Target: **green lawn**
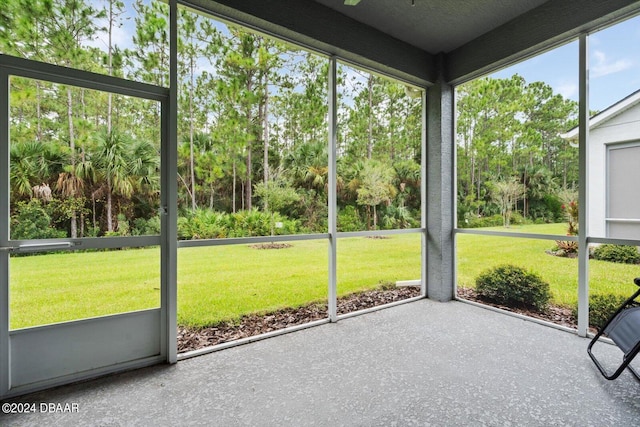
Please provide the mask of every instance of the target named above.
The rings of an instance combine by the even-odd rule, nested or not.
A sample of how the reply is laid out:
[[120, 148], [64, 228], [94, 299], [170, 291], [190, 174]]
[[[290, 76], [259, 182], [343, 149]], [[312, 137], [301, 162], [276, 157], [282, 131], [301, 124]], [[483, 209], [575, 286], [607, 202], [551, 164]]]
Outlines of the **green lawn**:
[[[238, 318], [243, 314], [268, 311], [315, 302], [327, 302], [327, 287], [328, 243], [324, 240], [291, 242], [291, 248], [265, 250], [243, 245], [178, 249], [178, 320], [181, 325], [201, 326]], [[160, 303], [160, 253], [158, 248], [101, 252], [52, 254], [43, 256], [12, 257], [10, 265], [10, 321], [12, 329], [157, 307]], [[482, 270], [501, 263], [513, 263], [535, 271], [551, 284], [554, 303], [570, 305], [577, 301], [577, 260], [549, 256], [544, 251], [555, 245], [553, 241], [470, 235], [458, 235], [458, 286], [473, 286], [475, 278]], [[338, 240], [338, 294], [342, 295], [378, 286], [382, 283], [420, 278], [420, 236], [416, 234], [390, 236], [386, 239], [348, 238]], [[591, 260], [590, 265], [590, 292], [611, 292], [626, 295], [633, 291], [632, 279], [640, 274], [639, 266], [615, 264]], [[563, 234], [565, 225], [559, 224], [515, 227], [510, 231]]]
[[[243, 245], [178, 249], [178, 322], [183, 325], [200, 326], [213, 324], [222, 320], [238, 319], [241, 315], [303, 305], [315, 301], [326, 303], [328, 290], [328, 244], [326, 240], [294, 241], [291, 248], [265, 250]], [[10, 314], [11, 329], [156, 307], [160, 305], [159, 278], [160, 262], [158, 248], [103, 252], [55, 254], [12, 258], [10, 266], [11, 281]], [[338, 240], [338, 294], [342, 295], [378, 286], [382, 283], [420, 278], [420, 235], [395, 235], [387, 239], [349, 238]]]
[[[578, 286], [578, 260], [552, 256], [544, 253], [556, 244], [553, 240], [516, 239], [503, 237], [460, 234], [457, 238], [457, 253], [458, 257], [457, 274], [458, 286], [475, 287], [475, 278], [484, 270], [503, 263], [509, 263], [517, 265], [540, 274], [550, 285], [552, 293], [552, 299], [555, 304], [569, 306], [577, 304]], [[634, 290], [633, 278], [640, 276], [640, 266], [636, 265], [620, 264], [594, 260], [589, 260], [589, 283], [590, 293], [611, 293], [629, 296]], [[566, 230], [566, 224], [545, 224], [513, 227], [507, 231], [543, 234], [555, 234], [562, 235]], [[490, 230], [505, 230], [500, 228], [494, 228]]]

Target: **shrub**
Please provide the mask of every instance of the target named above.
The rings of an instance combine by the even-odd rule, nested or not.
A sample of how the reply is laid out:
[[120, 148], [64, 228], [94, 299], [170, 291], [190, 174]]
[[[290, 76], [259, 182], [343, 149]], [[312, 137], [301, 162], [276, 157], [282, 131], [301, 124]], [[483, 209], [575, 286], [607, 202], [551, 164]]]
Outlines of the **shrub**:
[[348, 205], [339, 211], [337, 221], [337, 225], [338, 231], [346, 232], [355, 231], [360, 231], [366, 229], [366, 225], [363, 223], [357, 210], [354, 206]]
[[490, 227], [503, 226], [503, 219], [502, 215], [498, 214], [493, 216], [485, 217], [477, 217], [468, 219], [462, 226], [465, 228], [475, 228]]
[[391, 205], [384, 210], [382, 221], [384, 229], [402, 229], [415, 227], [419, 227], [420, 223], [414, 219], [409, 209], [403, 206], [398, 207]]
[[514, 211], [511, 216], [510, 223], [512, 225], [521, 225], [526, 223], [526, 221], [522, 214], [519, 212]]
[[568, 256], [571, 254], [578, 254], [578, 242], [574, 241], [556, 241], [556, 246], [555, 250], [557, 256]]
[[11, 217], [11, 239], [15, 239], [19, 240], [24, 239], [38, 239], [61, 238], [68, 236], [65, 231], [55, 229], [52, 225], [52, 219], [39, 200], [33, 199], [28, 202], [18, 202], [16, 205], [16, 212]]
[[161, 227], [160, 218], [159, 216], [155, 216], [149, 219], [138, 218], [133, 221], [133, 226], [131, 230], [131, 235], [159, 235]]
[[[627, 297], [613, 294], [592, 294], [589, 299], [589, 324], [600, 329], [602, 328], [607, 321], [622, 304], [626, 301]], [[577, 305], [573, 307], [573, 314], [577, 319]]]
[[593, 255], [595, 259], [605, 261], [620, 263], [635, 264], [640, 262], [640, 254], [635, 246], [605, 244], [597, 247], [594, 251]]
[[511, 265], [501, 265], [488, 270], [479, 275], [476, 280], [476, 291], [481, 298], [488, 301], [512, 307], [519, 307], [530, 308], [539, 311], [543, 311], [548, 304], [551, 297], [549, 284], [543, 281], [539, 275], [535, 273], [526, 271], [519, 267]]
[[178, 217], [178, 235], [180, 239], [205, 239], [226, 237], [225, 224], [225, 214], [219, 213], [214, 211], [203, 209], [199, 209], [194, 212], [190, 212], [185, 216]]

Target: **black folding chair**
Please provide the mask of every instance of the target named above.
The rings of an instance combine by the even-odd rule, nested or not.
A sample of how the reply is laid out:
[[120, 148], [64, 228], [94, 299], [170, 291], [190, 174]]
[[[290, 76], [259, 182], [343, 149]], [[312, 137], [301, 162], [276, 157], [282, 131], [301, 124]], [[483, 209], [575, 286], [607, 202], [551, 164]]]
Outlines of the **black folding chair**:
[[[638, 289], [611, 317], [599, 331], [589, 344], [587, 350], [589, 355], [599, 370], [606, 379], [613, 380], [617, 378], [626, 368], [640, 381], [640, 375], [629, 365], [634, 358], [640, 351], [640, 304], [634, 300], [640, 295], [640, 289]], [[608, 374], [605, 369], [593, 354], [591, 350], [594, 345], [603, 334], [611, 339], [615, 344], [624, 353], [622, 363], [613, 374]], [[640, 278], [635, 278], [634, 283], [640, 287]]]

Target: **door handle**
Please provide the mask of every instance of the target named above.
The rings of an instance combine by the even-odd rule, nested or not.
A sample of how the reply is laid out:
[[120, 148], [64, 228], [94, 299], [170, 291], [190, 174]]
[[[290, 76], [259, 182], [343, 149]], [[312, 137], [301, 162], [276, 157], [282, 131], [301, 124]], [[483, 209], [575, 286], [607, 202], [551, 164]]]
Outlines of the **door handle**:
[[0, 247], [0, 251], [19, 252], [31, 252], [43, 250], [66, 249], [73, 247], [76, 244], [72, 242], [53, 242], [49, 243], [43, 243], [23, 244], [15, 246], [10, 246]]

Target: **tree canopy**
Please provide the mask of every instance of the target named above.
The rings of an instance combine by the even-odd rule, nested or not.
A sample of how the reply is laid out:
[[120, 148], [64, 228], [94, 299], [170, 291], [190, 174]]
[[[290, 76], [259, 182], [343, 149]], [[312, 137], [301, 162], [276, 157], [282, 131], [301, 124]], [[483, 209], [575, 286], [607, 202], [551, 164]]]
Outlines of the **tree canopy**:
[[[178, 18], [178, 198], [182, 225], [191, 222], [185, 236], [238, 235], [239, 231], [220, 231], [261, 209], [272, 225], [276, 216], [288, 223], [283, 232], [326, 232], [328, 189], [328, 59], [236, 26], [223, 24], [182, 6]], [[70, 237], [158, 233], [161, 106], [156, 102], [13, 76], [10, 81], [11, 187], [11, 216], [24, 220], [26, 211], [45, 220], [51, 229]], [[527, 217], [554, 219], [553, 197], [558, 188], [569, 188], [577, 182], [577, 153], [558, 135], [575, 123], [576, 104], [554, 93], [548, 85], [515, 76], [509, 79], [479, 79], [458, 88], [458, 207], [461, 220], [497, 214], [501, 207], [492, 191], [497, 181], [518, 181], [524, 192], [512, 205]], [[340, 63], [338, 69], [338, 224], [346, 230], [420, 226], [422, 102], [414, 87]], [[7, 54], [162, 86], [169, 85], [168, 5], [160, 1], [82, 0], [6, 0], [0, 15], [0, 52]], [[35, 238], [58, 234], [37, 231], [43, 227], [12, 227], [12, 238]], [[215, 221], [217, 231], [196, 230], [198, 221]], [[121, 38], [127, 28], [129, 39]]]

